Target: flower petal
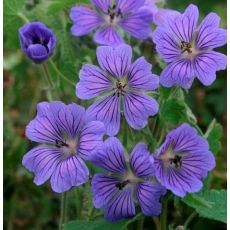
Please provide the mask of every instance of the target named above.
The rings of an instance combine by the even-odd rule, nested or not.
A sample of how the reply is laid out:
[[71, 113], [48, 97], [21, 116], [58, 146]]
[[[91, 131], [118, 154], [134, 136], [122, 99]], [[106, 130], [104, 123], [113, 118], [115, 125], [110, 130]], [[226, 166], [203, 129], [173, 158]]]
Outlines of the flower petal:
[[100, 208], [107, 204], [108, 201], [117, 193], [118, 189], [116, 186], [116, 184], [120, 182], [116, 177], [112, 176], [108, 176], [100, 174], [95, 174], [92, 179], [92, 185], [91, 189], [93, 193], [93, 201], [94, 205], [96, 208]]
[[106, 170], [115, 173], [123, 173], [127, 172], [127, 169], [125, 161], [124, 151], [123, 147], [118, 139], [114, 137], [111, 137], [105, 141], [104, 144], [103, 149], [99, 151], [95, 152], [95, 153], [90, 160], [95, 164], [100, 167], [101, 167]]
[[27, 168], [27, 169], [35, 174], [34, 182], [36, 185], [40, 185], [47, 181], [50, 177], [54, 171], [57, 166], [57, 164], [61, 161], [63, 154], [58, 148], [40, 146], [35, 148], [34, 148], [27, 153], [23, 158], [22, 162], [23, 166]]
[[57, 102], [54, 102], [50, 103], [50, 113], [52, 113], [55, 119], [56, 126], [60, 129], [66, 134], [70, 137], [74, 139], [77, 135], [80, 129], [82, 128], [85, 123], [85, 110], [83, 107], [78, 105], [74, 103], [67, 105], [62, 104], [64, 103]]
[[64, 192], [70, 189], [71, 187], [80, 185], [87, 182], [89, 179], [89, 171], [87, 167], [82, 159], [76, 155], [73, 155], [65, 160], [61, 161], [57, 166], [54, 172], [51, 177], [51, 186], [53, 190], [54, 191], [60, 193]]
[[153, 35], [153, 41], [156, 45], [156, 49], [157, 51], [162, 57], [166, 62], [171, 62], [180, 57], [181, 53], [180, 47], [178, 42], [175, 40], [173, 36], [171, 36], [167, 30], [162, 28], [158, 26], [154, 32]]
[[99, 63], [102, 68], [114, 77], [118, 78], [119, 79], [125, 76], [131, 65], [132, 51], [131, 47], [128, 45], [124, 44], [114, 48], [107, 46], [98, 47], [97, 50], [97, 58]]
[[114, 27], [110, 25], [100, 29], [95, 33], [94, 37], [93, 37], [95, 42], [100, 44], [103, 45], [108, 45], [114, 47], [118, 46], [119, 45], [124, 43], [124, 41], [120, 34], [118, 33]]
[[138, 143], [134, 148], [130, 156], [130, 163], [132, 170], [136, 176], [141, 177], [147, 177], [154, 176], [154, 169], [150, 160], [150, 153], [146, 144], [142, 143]]
[[100, 69], [96, 66], [89, 64], [85, 64], [80, 71], [79, 77], [81, 81], [77, 84], [76, 89], [76, 95], [81, 99], [90, 99], [99, 95], [104, 92], [108, 91], [112, 86], [112, 83], [107, 76], [105, 72]]
[[29, 57], [30, 58], [36, 62], [41, 62], [47, 59], [49, 56], [48, 49], [47, 51], [46, 47], [40, 44], [31, 44], [33, 45], [29, 45], [29, 47], [27, 49], [27, 53]]
[[198, 49], [209, 49], [219, 47], [227, 43], [227, 31], [224, 29], [218, 28], [220, 23], [220, 18], [217, 14], [213, 13], [210, 13], [205, 17], [199, 27], [197, 32], [196, 43]]
[[106, 21], [101, 17], [95, 11], [83, 6], [76, 6], [70, 9], [70, 17], [74, 24], [71, 29], [71, 33], [75, 36], [82, 36], [90, 32], [95, 29], [100, 25], [101, 25]]
[[191, 42], [193, 37], [193, 34], [195, 30], [199, 15], [198, 9], [196, 5], [190, 4], [187, 8], [183, 14], [176, 13], [172, 13], [168, 16], [166, 21], [165, 21], [167, 28], [166, 28], [172, 35], [175, 38], [180, 42], [182, 41], [187, 42]]
[[56, 141], [63, 141], [62, 135], [62, 131], [58, 125], [57, 124], [55, 118], [53, 114], [50, 110], [49, 108], [50, 104], [46, 103], [42, 102], [44, 103], [39, 103], [37, 106], [38, 113], [36, 117], [26, 126], [26, 134], [27, 138], [33, 141], [46, 144], [56, 144]]
[[152, 74], [151, 69], [152, 69], [152, 65], [147, 62], [144, 57], [140, 57], [132, 64], [129, 72], [128, 73], [128, 86], [135, 89], [140, 90], [154, 90], [158, 88], [159, 86], [159, 77], [156, 77], [158, 76]]
[[108, 13], [108, 10], [111, 5], [112, 1], [113, 0], [91, 0], [91, 3], [98, 9], [104, 12], [104, 13]]
[[88, 108], [86, 113], [89, 120], [96, 120], [100, 121], [104, 123], [106, 128], [106, 133], [111, 136], [116, 135], [118, 132], [120, 128], [120, 99], [121, 98], [116, 95], [110, 95], [96, 102]]
[[95, 151], [102, 148], [103, 142], [103, 136], [105, 133], [105, 127], [103, 123], [98, 121], [92, 121], [90, 122], [84, 126], [80, 133], [79, 141], [78, 146], [78, 154], [83, 158], [87, 160], [88, 160], [91, 154]]
[[105, 207], [105, 218], [106, 218], [111, 221], [114, 222], [123, 218], [126, 218], [131, 217], [135, 215], [135, 208], [133, 196], [133, 191], [132, 187], [126, 187], [126, 188], [120, 191], [115, 195], [114, 196]]
[[162, 196], [166, 193], [166, 189], [158, 183], [148, 182], [142, 182], [137, 184], [137, 198], [138, 200], [143, 213], [147, 216], [158, 216], [161, 212], [161, 204], [159, 201], [161, 196]]
[[227, 59], [226, 55], [213, 51], [206, 51], [196, 56], [194, 60], [194, 66], [195, 72], [199, 80], [205, 85], [210, 85], [215, 81], [216, 77], [216, 71], [226, 69], [227, 65]]
[[140, 129], [146, 126], [147, 124], [147, 120], [149, 116], [154, 116], [158, 111], [158, 104], [155, 99], [143, 94], [136, 93], [132, 92], [134, 93], [126, 93], [124, 97], [124, 114], [127, 121], [130, 126], [135, 129]]
[[124, 13], [134, 12], [139, 8], [144, 5], [145, 0], [117, 0], [116, 3], [116, 7], [118, 10], [119, 8], [121, 12]]
[[149, 27], [152, 21], [152, 15], [150, 11], [143, 9], [141, 9], [131, 14], [126, 16], [118, 22], [118, 25], [124, 30], [134, 37], [140, 39], [147, 39], [151, 31]]
[[173, 86], [174, 85], [178, 85], [186, 89], [190, 88], [193, 82], [194, 78], [194, 71], [193, 66], [191, 61], [187, 59], [180, 59], [169, 64], [162, 72], [160, 78], [160, 82], [163, 86], [168, 87], [168, 88]]

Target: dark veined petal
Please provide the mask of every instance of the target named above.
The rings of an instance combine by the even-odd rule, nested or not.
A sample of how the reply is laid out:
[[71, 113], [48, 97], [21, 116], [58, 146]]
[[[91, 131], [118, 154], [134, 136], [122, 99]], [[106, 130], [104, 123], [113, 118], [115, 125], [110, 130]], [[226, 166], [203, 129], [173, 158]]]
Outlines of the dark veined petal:
[[117, 0], [116, 3], [116, 8], [120, 10], [123, 14], [124, 13], [134, 12], [142, 6], [144, 5], [145, 1], [145, 0]]
[[124, 43], [124, 41], [120, 34], [116, 30], [113, 26], [109, 25], [107, 26], [102, 28], [98, 30], [95, 34], [93, 38], [96, 43], [103, 45], [108, 45], [114, 47], [115, 47]]
[[143, 143], [138, 143], [134, 148], [130, 156], [130, 163], [132, 170], [136, 176], [141, 177], [147, 177], [154, 176], [154, 169], [150, 160], [150, 153], [149, 153], [147, 145]]
[[114, 77], [120, 79], [125, 76], [129, 69], [131, 64], [132, 52], [132, 48], [128, 45], [124, 44], [114, 48], [107, 46], [102, 46], [97, 48], [97, 58], [100, 66], [106, 71]]
[[76, 155], [74, 155], [60, 162], [59, 163], [56, 168], [51, 177], [51, 186], [53, 190], [54, 191], [60, 193], [64, 192], [68, 190], [72, 187], [82, 185], [80, 184], [86, 183], [89, 179], [89, 171], [87, 167], [82, 159]]
[[158, 104], [155, 99], [152, 98], [146, 95], [140, 93], [136, 93], [132, 92], [133, 93], [126, 93], [124, 97], [124, 115], [128, 123], [132, 128], [136, 129], [140, 129], [146, 126], [148, 117], [150, 116], [154, 116], [158, 111]]
[[137, 198], [138, 200], [143, 213], [147, 216], [156, 216], [160, 215], [161, 211], [161, 207], [160, 198], [162, 196], [166, 193], [166, 190], [161, 184], [153, 182], [142, 182], [137, 184]]
[[121, 98], [116, 95], [112, 95], [105, 97], [97, 101], [87, 109], [86, 114], [88, 119], [92, 121], [93, 120], [97, 120], [102, 122], [105, 124], [106, 132], [108, 135], [112, 136], [117, 134], [120, 128], [120, 115], [121, 117], [120, 110], [120, 99]]
[[190, 88], [193, 82], [194, 78], [195, 75], [192, 61], [191, 61], [188, 59], [180, 59], [178, 60], [173, 62], [168, 65], [162, 72], [160, 76], [160, 84], [162, 84], [164, 86], [169, 88], [173, 86], [174, 85], [178, 85], [186, 89]]
[[62, 130], [62, 134], [63, 132], [69, 136], [70, 137], [74, 139], [82, 127], [84, 126], [85, 122], [85, 110], [83, 107], [73, 103], [66, 105], [60, 102], [54, 102], [50, 103], [50, 113], [52, 113], [55, 119], [57, 126]]
[[48, 103], [42, 102], [37, 105], [38, 114], [37, 115], [26, 127], [26, 134], [27, 138], [33, 141], [41, 143], [50, 144], [55, 144], [57, 140], [58, 141], [63, 141], [62, 135], [62, 131], [58, 125], [57, 124], [52, 112], [50, 112], [50, 104]]
[[106, 73], [96, 66], [89, 64], [85, 64], [80, 71], [79, 77], [81, 81], [77, 84], [76, 89], [76, 95], [81, 99], [90, 99], [99, 95], [104, 92], [108, 91], [112, 86], [112, 82], [107, 77]]
[[194, 60], [194, 68], [198, 79], [205, 85], [210, 85], [215, 81], [216, 77], [216, 71], [226, 69], [227, 65], [227, 59], [226, 55], [213, 51], [206, 51], [202, 53], [197, 55]]
[[90, 160], [95, 164], [100, 167], [108, 171], [116, 173], [124, 173], [128, 170], [127, 169], [125, 161], [124, 150], [122, 145], [118, 139], [114, 137], [111, 137], [105, 141], [104, 144], [103, 149], [99, 150], [100, 151], [95, 152]]
[[126, 16], [121, 20], [118, 23], [118, 24], [121, 28], [127, 32], [132, 36], [139, 39], [145, 39], [149, 36], [151, 31], [149, 27], [152, 21], [152, 15], [150, 11], [144, 9], [140, 9], [133, 13]]
[[96, 208], [100, 208], [106, 205], [113, 197], [118, 191], [118, 189], [116, 186], [116, 184], [120, 182], [117, 177], [112, 176], [108, 176], [101, 174], [95, 174], [92, 179], [92, 185], [91, 189], [93, 193], [93, 201], [94, 205]]
[[131, 187], [126, 187], [125, 189], [118, 191], [116, 195], [105, 205], [105, 218], [113, 222], [117, 221], [121, 219], [131, 217], [135, 215], [135, 208], [133, 196], [133, 188]]
[[171, 62], [177, 59], [181, 54], [179, 43], [166, 29], [162, 29], [164, 28], [158, 26], [154, 32], [153, 33], [153, 41], [156, 45], [156, 49], [157, 51], [166, 62]]
[[209, 49], [219, 47], [227, 43], [227, 31], [224, 29], [218, 28], [220, 23], [220, 18], [217, 14], [213, 13], [210, 13], [205, 17], [198, 28], [197, 32], [196, 41], [196, 45], [198, 49]]
[[113, 0], [91, 0], [91, 3], [98, 9], [104, 12], [104, 13], [108, 13], [108, 10], [111, 5], [112, 1]]
[[75, 36], [82, 36], [87, 34], [98, 27], [98, 26], [102, 25], [105, 21], [96, 11], [92, 10], [89, 8], [82, 6], [76, 6], [70, 9], [70, 17], [74, 24], [73, 25], [71, 29], [71, 33]]
[[198, 9], [196, 5], [190, 4], [186, 9], [184, 13], [182, 14], [175, 12], [170, 13], [164, 22], [165, 29], [171, 34], [172, 38], [177, 40], [180, 44], [181, 41], [187, 42], [191, 42], [193, 38], [193, 34], [195, 30], [199, 15]]
[[49, 55], [50, 54], [46, 51], [48, 51], [45, 46], [44, 46], [40, 44], [34, 44], [30, 45], [27, 49], [27, 51], [28, 57], [32, 59], [37, 62], [41, 62], [47, 59]]
[[139, 90], [154, 90], [158, 88], [159, 86], [159, 77], [151, 73], [152, 65], [147, 62], [144, 57], [140, 57], [132, 64], [129, 72], [128, 73], [128, 86], [130, 86], [132, 88]]
[[83, 158], [88, 160], [95, 150], [96, 151], [98, 150], [96, 149], [101, 149], [103, 144], [103, 136], [105, 133], [105, 127], [103, 123], [99, 121], [92, 121], [88, 123], [87, 123], [80, 132], [79, 140], [78, 145], [78, 154]]
[[63, 155], [63, 154], [59, 149], [50, 147], [40, 146], [35, 148], [34, 148], [24, 155], [22, 162], [23, 166], [27, 168], [27, 169], [35, 174], [34, 182], [36, 185], [40, 185], [47, 181], [50, 177], [54, 171], [61, 160]]

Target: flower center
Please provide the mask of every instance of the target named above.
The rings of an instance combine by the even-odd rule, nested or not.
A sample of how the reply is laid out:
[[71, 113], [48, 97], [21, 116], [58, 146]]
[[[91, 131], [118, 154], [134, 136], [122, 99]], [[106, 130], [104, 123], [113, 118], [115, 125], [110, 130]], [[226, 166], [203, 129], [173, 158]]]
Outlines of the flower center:
[[113, 87], [114, 92], [113, 97], [115, 94], [119, 97], [121, 94], [123, 97], [126, 91], [125, 90], [126, 86], [127, 88], [127, 83], [125, 82], [121, 82], [123, 81], [118, 80], [115, 85], [115, 87]]
[[185, 53], [186, 52], [190, 54], [192, 53], [192, 47], [191, 43], [183, 41], [181, 41], [181, 45], [180, 46], [181, 50], [181, 54]]
[[125, 181], [117, 183], [115, 186], [120, 190], [122, 190], [126, 185], [130, 183], [130, 181], [129, 180], [125, 180]]
[[123, 17], [122, 13], [120, 9], [116, 9], [116, 4], [112, 5], [114, 6], [109, 6], [108, 10], [109, 20], [111, 24], [115, 21], [116, 21], [116, 18]]
[[70, 156], [76, 154], [77, 150], [77, 140], [69, 140], [65, 142], [57, 140], [56, 141], [56, 145], [54, 145], [58, 148], [62, 149], [63, 152], [65, 156]]
[[179, 153], [175, 154], [173, 151], [172, 147], [170, 146], [166, 152], [160, 155], [160, 158], [163, 162], [166, 168], [167, 167], [171, 166], [177, 169], [181, 168], [182, 164], [182, 156], [181, 154], [183, 153]]

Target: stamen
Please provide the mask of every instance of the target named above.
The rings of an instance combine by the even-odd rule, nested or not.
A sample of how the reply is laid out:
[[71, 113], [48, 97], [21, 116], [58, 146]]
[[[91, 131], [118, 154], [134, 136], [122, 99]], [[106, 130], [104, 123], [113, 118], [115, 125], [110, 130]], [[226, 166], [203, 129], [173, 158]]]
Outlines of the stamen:
[[54, 145], [58, 148], [64, 147], [68, 147], [69, 145], [66, 143], [62, 141], [58, 140], [56, 140], [55, 143], [57, 145]]
[[120, 182], [116, 184], [116, 187], [120, 190], [121, 190], [128, 184], [129, 184], [130, 181], [129, 180], [125, 180], [127, 181]]
[[171, 158], [170, 163], [176, 167], [174, 168], [178, 168], [177, 169], [181, 167], [182, 162], [181, 161], [181, 156], [177, 155], [172, 159]]
[[120, 9], [116, 10], [116, 4], [112, 5], [114, 6], [109, 6], [108, 10], [108, 14], [110, 17], [110, 23], [112, 23], [115, 18], [116, 17], [120, 17], [118, 16], [123, 17], [122, 13]]
[[122, 83], [119, 81], [116, 82], [116, 87], [113, 88], [114, 91], [115, 89], [114, 95], [113, 93], [113, 97], [116, 93], [119, 98], [120, 95], [124, 96], [125, 94], [125, 88], [127, 85], [127, 84], [126, 82], [123, 86]]
[[189, 42], [181, 41], [181, 47], [180, 45], [181, 50], [181, 54], [182, 54], [187, 51], [188, 53], [192, 53], [192, 46]]

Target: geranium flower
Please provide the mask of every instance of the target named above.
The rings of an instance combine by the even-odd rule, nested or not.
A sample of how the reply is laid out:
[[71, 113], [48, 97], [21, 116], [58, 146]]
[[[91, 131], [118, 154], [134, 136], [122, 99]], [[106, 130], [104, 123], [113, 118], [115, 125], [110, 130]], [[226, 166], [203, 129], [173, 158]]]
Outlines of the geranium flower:
[[160, 78], [160, 83], [166, 87], [171, 87], [174, 85], [178, 85], [186, 89], [191, 87], [195, 76], [205, 85], [211, 85], [216, 78], [216, 71], [226, 69], [226, 55], [211, 50], [214, 48], [220, 47], [226, 43], [226, 30], [219, 28], [220, 18], [217, 14], [213, 13], [207, 14], [197, 29], [197, 23], [199, 15], [198, 8], [194, 5], [190, 4], [183, 14], [177, 13], [170, 14], [165, 20], [165, 24], [157, 27], [153, 34], [153, 40], [156, 45], [156, 49], [165, 61], [170, 64], [162, 71]]
[[149, 26], [152, 21], [152, 16], [151, 12], [145, 9], [139, 9], [144, 4], [145, 0], [116, 0], [114, 4], [112, 0], [90, 0], [94, 8], [92, 9], [82, 5], [73, 7], [70, 12], [70, 17], [74, 23], [71, 29], [72, 34], [75, 36], [83, 36], [96, 29], [98, 29], [94, 36], [94, 41], [100, 44], [105, 45], [116, 46], [125, 42], [121, 36], [118, 31], [119, 27], [120, 28], [134, 37], [138, 39], [145, 39], [148, 37], [150, 30]]
[[158, 111], [158, 104], [156, 100], [144, 94], [147, 91], [157, 89], [159, 85], [158, 77], [151, 72], [152, 66], [143, 57], [139, 58], [133, 63], [131, 63], [132, 54], [132, 50], [130, 46], [124, 44], [114, 48], [108, 46], [98, 47], [97, 50], [97, 58], [101, 68], [90, 64], [85, 64], [80, 71], [80, 81], [76, 87], [76, 95], [81, 99], [90, 99], [102, 94], [102, 97], [87, 109], [87, 115], [90, 120], [98, 120], [104, 122], [108, 135], [116, 135], [120, 128], [120, 123], [121, 113], [123, 109], [125, 119], [132, 128], [136, 129], [140, 129], [146, 126], [148, 117], [155, 115]]
[[152, 176], [154, 176], [154, 171], [150, 159], [150, 155], [146, 145], [143, 143], [138, 143], [134, 148], [129, 159], [129, 163], [126, 163], [123, 146], [121, 144], [115, 137], [111, 137], [106, 141], [102, 150], [92, 155], [91, 161], [109, 172], [109, 175], [101, 174], [97, 174], [93, 176], [92, 183], [93, 200], [95, 208], [103, 208], [105, 213], [105, 218], [111, 221], [116, 221], [123, 218], [127, 218], [135, 215], [135, 203], [139, 203], [142, 211], [146, 216], [158, 216], [161, 212], [161, 205], [159, 201], [160, 197], [166, 193], [165, 188], [158, 183], [152, 180]]
[[213, 154], [210, 152], [208, 142], [202, 137], [198, 135], [196, 130], [187, 124], [184, 124], [179, 127], [169, 132], [164, 142], [157, 152], [154, 157], [154, 161], [155, 175], [159, 182], [164, 186], [175, 194], [181, 197], [185, 196], [187, 192], [190, 193], [198, 192], [203, 186], [202, 181], [207, 175], [208, 171], [211, 171], [215, 166], [215, 160]]
[[40, 102], [37, 107], [37, 115], [34, 120], [32, 120], [26, 128], [26, 136], [31, 140], [42, 144], [30, 150], [23, 158], [23, 164], [27, 169], [35, 174], [34, 183], [39, 186], [51, 178], [51, 186], [54, 191], [60, 193], [68, 190], [73, 186], [77, 186], [87, 182], [89, 178], [89, 171], [83, 160], [88, 160], [91, 154], [96, 150], [101, 147], [103, 143], [102, 139], [105, 131], [102, 122], [94, 121], [87, 123], [85, 119], [85, 112], [84, 108], [73, 103], [68, 105], [66, 105], [61, 102]]
[[20, 28], [19, 31], [19, 36], [21, 47], [26, 55], [33, 61], [36, 63], [41, 63], [45, 61], [51, 56], [56, 45], [56, 38], [54, 34], [51, 29], [50, 29], [40, 22], [34, 22], [30, 23], [27, 23]]

